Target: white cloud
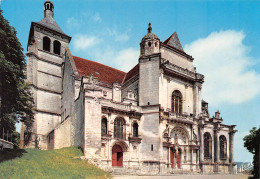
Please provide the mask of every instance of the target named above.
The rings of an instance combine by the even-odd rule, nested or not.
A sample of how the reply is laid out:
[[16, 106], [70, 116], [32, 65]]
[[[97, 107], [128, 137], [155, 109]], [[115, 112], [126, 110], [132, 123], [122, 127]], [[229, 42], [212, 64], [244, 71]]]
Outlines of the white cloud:
[[102, 40], [100, 39], [95, 36], [90, 36], [79, 34], [74, 37], [74, 49], [77, 50], [86, 50], [86, 49], [94, 46], [100, 42]]
[[118, 52], [117, 56], [115, 57], [115, 61], [118, 66], [120, 66], [120, 69], [126, 72], [127, 72], [131, 69], [137, 64], [139, 55], [139, 50], [138, 50], [131, 48], [126, 48], [128, 49], [124, 49]]
[[205, 75], [205, 82], [203, 86], [203, 98], [215, 106], [217, 106], [226, 102], [236, 104], [250, 100], [260, 93], [260, 74], [251, 69], [250, 68], [256, 59], [249, 56], [249, 48], [243, 44], [243, 40], [245, 37], [245, 33], [231, 30], [226, 30], [228, 31], [213, 32], [208, 37], [197, 40], [185, 46], [185, 51], [195, 57], [194, 64], [197, 68], [197, 72], [201, 73]]
[[102, 20], [99, 13], [95, 13], [92, 17], [92, 20], [95, 22], [101, 22]]
[[126, 32], [122, 33], [120, 33], [114, 28], [113, 30], [109, 29], [108, 30], [108, 34], [113, 37], [114, 40], [117, 41], [128, 41], [129, 40], [129, 36]]
[[107, 66], [112, 66], [120, 70], [127, 72], [130, 70], [138, 63], [139, 52], [140, 51], [133, 48], [128, 48], [117, 51], [116, 49], [113, 49], [109, 47], [101, 53], [98, 50], [97, 53], [95, 55], [97, 60], [98, 60], [102, 63], [109, 65]]
[[67, 19], [67, 26], [72, 29], [74, 29], [80, 27], [78, 20], [73, 17], [71, 17]]

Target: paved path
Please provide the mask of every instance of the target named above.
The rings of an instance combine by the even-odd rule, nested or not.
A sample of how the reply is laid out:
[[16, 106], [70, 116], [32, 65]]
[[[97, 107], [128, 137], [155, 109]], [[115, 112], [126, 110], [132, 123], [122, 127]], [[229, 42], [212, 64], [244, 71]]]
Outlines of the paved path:
[[188, 175], [184, 174], [186, 175], [180, 175], [162, 176], [126, 176], [122, 175], [122, 176], [116, 175], [115, 174], [114, 179], [248, 179], [248, 177], [249, 175], [240, 174], [234, 175]]

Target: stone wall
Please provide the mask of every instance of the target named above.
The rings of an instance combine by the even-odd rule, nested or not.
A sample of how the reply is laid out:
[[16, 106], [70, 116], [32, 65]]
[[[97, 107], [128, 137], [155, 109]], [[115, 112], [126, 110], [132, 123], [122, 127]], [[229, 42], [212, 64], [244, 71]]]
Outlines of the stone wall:
[[85, 108], [84, 93], [82, 90], [79, 94], [79, 96], [75, 101], [74, 112], [72, 113], [71, 128], [71, 144], [75, 146], [80, 146], [83, 150], [84, 148], [84, 144], [85, 138], [84, 140], [85, 122]]
[[56, 128], [54, 130], [54, 149], [59, 149], [64, 147], [68, 147], [71, 146], [70, 135], [71, 118], [68, 118], [67, 120], [62, 123]]
[[162, 58], [167, 59], [165, 60], [169, 60], [169, 62], [181, 67], [185, 69], [187, 69], [191, 71], [194, 71], [194, 67], [192, 61], [189, 61], [191, 60], [170, 50], [164, 47], [163, 46], [160, 50], [161, 54], [162, 54]]
[[159, 55], [155, 56], [147, 57], [143, 57], [141, 60], [140, 58], [139, 81], [139, 104], [140, 106], [153, 105], [159, 104], [159, 65], [160, 61], [159, 59]]
[[172, 94], [174, 90], [177, 90], [181, 92], [183, 99], [183, 106], [182, 104], [183, 109], [183, 113], [189, 114], [187, 115], [193, 114], [193, 106], [195, 105], [193, 99], [193, 85], [190, 84], [174, 78], [166, 76], [162, 74], [161, 73], [159, 84], [159, 92], [160, 90], [159, 97], [160, 95], [159, 100], [161, 105], [165, 110], [168, 109], [171, 111], [172, 107]]

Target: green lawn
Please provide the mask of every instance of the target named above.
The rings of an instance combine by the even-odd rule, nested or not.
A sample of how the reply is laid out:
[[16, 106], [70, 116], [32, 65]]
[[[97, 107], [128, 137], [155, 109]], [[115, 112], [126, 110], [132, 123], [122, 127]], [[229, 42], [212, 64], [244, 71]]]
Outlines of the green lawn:
[[101, 178], [109, 178], [112, 176], [110, 174], [80, 159], [83, 154], [81, 150], [75, 147], [70, 147], [57, 150], [49, 150], [45, 151], [41, 150], [33, 149], [0, 151], [0, 178], [58, 178]]

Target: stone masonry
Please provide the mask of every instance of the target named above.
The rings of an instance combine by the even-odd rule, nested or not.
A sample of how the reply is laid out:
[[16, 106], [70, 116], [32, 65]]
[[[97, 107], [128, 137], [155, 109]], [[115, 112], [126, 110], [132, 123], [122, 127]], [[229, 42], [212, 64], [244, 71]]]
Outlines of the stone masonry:
[[[185, 53], [176, 32], [163, 42], [152, 31], [152, 27], [149, 22], [147, 34], [143, 37], [140, 43], [140, 55], [136, 66], [126, 73], [99, 63], [74, 56], [70, 53], [69, 45], [71, 38], [62, 31], [53, 18], [54, 6], [51, 1], [45, 1], [44, 6], [44, 18], [39, 22], [32, 22], [28, 40], [27, 67], [27, 81], [32, 84], [32, 91], [35, 103], [35, 119], [32, 129], [23, 135], [29, 135], [30, 139], [25, 146], [30, 148], [37, 147], [43, 149], [56, 149], [71, 146], [80, 146], [84, 152], [84, 158], [103, 169], [116, 173], [130, 173], [154, 175], [176, 173], [236, 173], [236, 166], [234, 162], [234, 143], [235, 125], [225, 125], [219, 111], [211, 118], [208, 112], [208, 103], [201, 98], [204, 80], [204, 76], [198, 73], [193, 65], [194, 58]], [[25, 125], [21, 128], [24, 133]]]

